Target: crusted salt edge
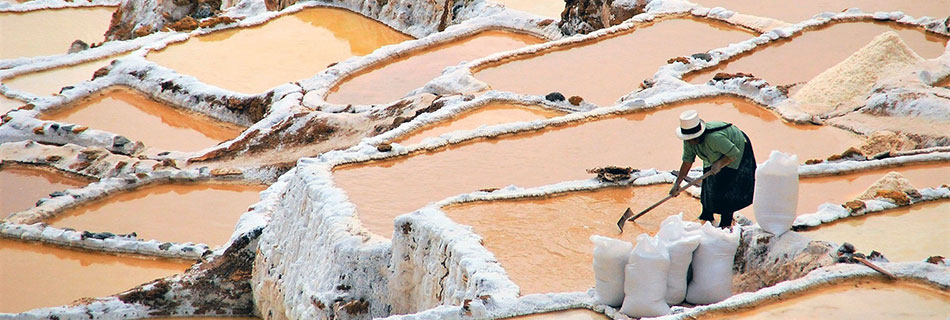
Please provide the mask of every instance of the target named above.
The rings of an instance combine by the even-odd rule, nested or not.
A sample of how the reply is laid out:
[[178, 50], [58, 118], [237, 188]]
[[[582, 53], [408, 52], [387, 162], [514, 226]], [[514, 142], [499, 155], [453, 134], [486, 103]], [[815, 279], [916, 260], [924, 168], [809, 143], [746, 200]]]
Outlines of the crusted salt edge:
[[[122, 144], [115, 143], [129, 139], [117, 134], [94, 129], [89, 129], [79, 133], [74, 133], [70, 130], [81, 125], [39, 119], [32, 117], [37, 113], [33, 110], [19, 110], [6, 113], [12, 118], [0, 126], [0, 143], [27, 141], [32, 141], [62, 145], [67, 144], [74, 144], [89, 147], [99, 147], [114, 152], [127, 155], [132, 154], [141, 149], [141, 144], [130, 141]], [[43, 128], [43, 133], [36, 133], [35, 128]]]
[[144, 318], [148, 318], [150, 308], [141, 304], [126, 303], [115, 297], [106, 297], [104, 298], [97, 298], [91, 302], [73, 306], [68, 305], [64, 306], [40, 308], [20, 313], [0, 313], [0, 319], [36, 320], [40, 320], [56, 318], [63, 319], [123, 319]]
[[325, 101], [330, 89], [367, 70], [383, 65], [392, 60], [422, 51], [428, 48], [458, 41], [465, 37], [473, 36], [479, 33], [491, 30], [503, 30], [531, 35], [548, 40], [561, 38], [560, 33], [551, 26], [541, 28], [537, 26], [538, 19], [525, 18], [517, 14], [505, 12], [487, 17], [476, 17], [459, 24], [448, 27], [445, 31], [434, 33], [425, 37], [382, 47], [365, 56], [351, 57], [323, 71], [311, 78], [299, 82], [307, 92], [303, 102], [305, 106], [313, 108], [324, 106], [331, 107], [335, 105]]
[[[877, 279], [881, 277], [879, 273], [862, 265], [842, 264], [817, 269], [798, 279], [781, 282], [773, 286], [767, 287], [754, 292], [738, 294], [718, 303], [690, 308], [678, 309], [679, 313], [648, 319], [694, 319], [701, 315], [712, 312], [724, 312], [735, 311], [753, 307], [773, 301], [806, 293], [810, 290], [826, 286], [840, 284], [851, 280], [870, 279]], [[950, 273], [947, 272], [947, 268], [923, 262], [901, 262], [899, 263], [876, 263], [881, 267], [897, 276], [902, 281], [924, 283], [933, 288], [941, 291], [950, 289]]]
[[[800, 228], [807, 228], [816, 227], [822, 224], [828, 223], [853, 216], [859, 216], [871, 213], [880, 212], [900, 207], [891, 200], [886, 198], [877, 198], [863, 201], [867, 207], [853, 213], [839, 204], [827, 203], [820, 205], [817, 212], [797, 216], [793, 223], [793, 227]], [[933, 188], [926, 188], [916, 190], [921, 194], [921, 199], [915, 199], [907, 206], [912, 206], [922, 202], [950, 199], [950, 188], [938, 187]]]
[[918, 163], [939, 162], [950, 162], [950, 152], [944, 151], [932, 152], [934, 153], [917, 154], [874, 160], [856, 161], [852, 160], [836, 162], [825, 162], [816, 164], [799, 166], [799, 176], [804, 177], [813, 177], [831, 175], [838, 175], [867, 170], [900, 166]]
[[21, 3], [0, 2], [0, 12], [26, 12], [38, 10], [88, 7], [107, 6], [118, 6], [121, 2], [121, 0], [87, 0], [81, 1], [59, 0], [33, 0]]
[[[30, 225], [5, 222], [0, 222], [0, 237], [32, 241], [66, 247], [78, 248], [101, 252], [134, 254], [138, 255], [191, 260], [197, 260], [201, 258], [202, 254], [211, 248], [204, 244], [164, 242], [156, 240], [145, 240], [118, 236], [105, 239], [82, 238], [82, 232], [74, 230], [65, 229], [44, 225], [39, 223]], [[165, 249], [160, 248], [166, 245]]]
[[295, 175], [296, 169], [295, 168], [282, 175], [272, 184], [266, 189], [260, 193], [260, 200], [256, 203], [250, 206], [247, 212], [243, 213], [239, 218], [229, 239], [226, 243], [215, 250], [214, 254], [219, 255], [232, 245], [232, 243], [247, 234], [257, 229], [265, 227], [269, 224], [274, 213], [280, 205], [282, 192], [288, 188], [289, 181]]
[[[0, 60], [0, 79], [7, 79], [28, 73], [36, 72], [88, 62], [106, 58], [112, 56], [128, 53], [146, 46], [154, 42], [171, 40], [177, 34], [161, 33], [157, 33], [144, 37], [122, 41], [105, 41], [101, 46], [84, 50], [76, 53], [33, 57], [28, 57]], [[5, 91], [14, 94], [22, 92], [8, 87]]]

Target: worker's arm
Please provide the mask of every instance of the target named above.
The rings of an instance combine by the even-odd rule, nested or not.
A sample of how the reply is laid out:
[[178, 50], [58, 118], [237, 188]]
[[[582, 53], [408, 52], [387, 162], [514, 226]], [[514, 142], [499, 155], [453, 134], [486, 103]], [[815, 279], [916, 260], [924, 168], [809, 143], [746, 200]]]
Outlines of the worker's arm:
[[728, 156], [723, 155], [720, 159], [716, 161], [711, 165], [710, 170], [713, 174], [717, 174], [721, 169], [722, 168], [727, 166], [734, 161], [734, 159]]
[[688, 173], [688, 172], [692, 166], [693, 162], [683, 161], [680, 168], [677, 177], [674, 184], [669, 193], [671, 196], [676, 197], [681, 192], [680, 187], [681, 182], [684, 180]]

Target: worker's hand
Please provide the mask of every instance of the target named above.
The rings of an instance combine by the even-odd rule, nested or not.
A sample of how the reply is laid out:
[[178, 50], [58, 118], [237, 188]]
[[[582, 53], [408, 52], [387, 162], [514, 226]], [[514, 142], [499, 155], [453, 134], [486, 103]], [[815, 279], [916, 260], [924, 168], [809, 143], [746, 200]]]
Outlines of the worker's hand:
[[713, 163], [710, 168], [710, 173], [711, 171], [712, 175], [718, 174], [721, 170], [723, 166], [717, 162], [718, 163]]
[[670, 190], [669, 193], [670, 196], [676, 197], [682, 190], [679, 186], [674, 184]]

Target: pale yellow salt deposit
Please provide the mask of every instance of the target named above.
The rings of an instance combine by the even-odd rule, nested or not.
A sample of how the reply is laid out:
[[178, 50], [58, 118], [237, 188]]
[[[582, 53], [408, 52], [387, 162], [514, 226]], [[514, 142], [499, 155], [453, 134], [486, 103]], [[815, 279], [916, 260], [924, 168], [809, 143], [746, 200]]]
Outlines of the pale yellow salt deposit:
[[876, 37], [868, 44], [843, 61], [828, 69], [812, 79], [794, 95], [794, 99], [802, 104], [813, 106], [809, 111], [820, 113], [831, 111], [842, 105], [851, 105], [855, 100], [864, 98], [878, 80], [894, 74], [910, 66], [920, 63], [923, 59], [904, 43], [896, 32], [888, 31]]
[[892, 171], [877, 181], [862, 193], [858, 198], [863, 200], [876, 199], [878, 191], [889, 190], [896, 190], [904, 192], [911, 190], [916, 190], [916, 188], [911, 184], [909, 180], [900, 173]]

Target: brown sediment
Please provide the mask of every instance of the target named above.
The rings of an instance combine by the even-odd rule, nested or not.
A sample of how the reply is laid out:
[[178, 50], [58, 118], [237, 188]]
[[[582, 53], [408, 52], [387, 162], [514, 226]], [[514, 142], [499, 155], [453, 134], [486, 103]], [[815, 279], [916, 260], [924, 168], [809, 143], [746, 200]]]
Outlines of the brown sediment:
[[701, 210], [699, 200], [689, 197], [676, 197], [627, 226], [622, 236], [617, 228], [616, 220], [628, 206], [636, 210], [645, 208], [666, 196], [670, 185], [663, 185], [628, 188], [611, 188], [588, 192], [575, 192], [557, 195], [542, 199], [511, 200], [471, 203], [451, 206], [444, 208], [448, 216], [458, 223], [473, 226], [473, 231], [483, 237], [483, 244], [497, 258], [513, 281], [521, 288], [521, 294], [585, 291], [595, 285], [591, 260], [593, 246], [588, 239], [592, 235], [608, 236], [635, 243], [636, 236], [645, 232], [654, 235], [665, 217], [683, 212], [686, 220], [695, 220]]
[[165, 150], [188, 151], [196, 151], [210, 147], [239, 135], [244, 128], [233, 124], [214, 120], [207, 116], [174, 108], [152, 100], [129, 88], [117, 87], [83, 101], [79, 105], [63, 107], [43, 115], [43, 119], [74, 123], [126, 136], [131, 139], [141, 141], [147, 146]]
[[931, 256], [937, 255], [946, 256], [950, 255], [950, 242], [946, 241], [945, 232], [950, 229], [950, 201], [943, 200], [936, 202], [927, 202], [908, 207], [867, 214], [863, 216], [844, 219], [802, 232], [812, 239], [834, 242], [840, 244], [846, 242], [852, 243], [861, 252], [879, 251], [891, 261], [922, 261]]
[[94, 7], [92, 8], [79, 8], [39, 10], [27, 13], [16, 13], [8, 12], [0, 13], [0, 30], [3, 30], [3, 46], [0, 46], [0, 59], [66, 54], [72, 42], [78, 39], [90, 43], [97, 43], [103, 40], [103, 33], [107, 30], [114, 7]]
[[934, 84], [935, 87], [950, 87], [950, 75], [942, 80]]
[[551, 320], [555, 319], [564, 320], [604, 320], [609, 318], [603, 314], [586, 309], [573, 309], [569, 310], [520, 316], [508, 318], [505, 319], [518, 320]]
[[[150, 53], [147, 58], [180, 73], [194, 76], [205, 83], [244, 93], [259, 93], [281, 84], [309, 78], [324, 70], [329, 64], [341, 61], [353, 56], [365, 55], [382, 46], [412, 39], [378, 22], [347, 10], [326, 8], [311, 8], [272, 20], [261, 26], [225, 30], [193, 38], [183, 43], [172, 45], [160, 51]], [[320, 44], [318, 50], [309, 44]]]
[[109, 65], [112, 60], [118, 57], [109, 57], [105, 58], [69, 66], [60, 67], [52, 69], [19, 75], [12, 78], [4, 79], [2, 82], [11, 88], [28, 92], [40, 96], [45, 96], [59, 93], [64, 87], [76, 85], [84, 81], [91, 80], [95, 72], [101, 68]]
[[550, 118], [564, 114], [564, 113], [540, 107], [509, 104], [491, 104], [472, 111], [460, 114], [450, 120], [429, 125], [403, 138], [396, 141], [404, 145], [410, 145], [418, 143], [427, 138], [433, 137], [437, 137], [442, 134], [454, 131], [475, 129], [481, 126], [521, 121], [527, 121]]
[[743, 72], [750, 73], [775, 85], [787, 85], [809, 81], [820, 73], [844, 60], [856, 51], [868, 44], [875, 37], [887, 31], [895, 31], [906, 44], [922, 57], [928, 59], [939, 56], [944, 52], [947, 41], [946, 37], [928, 33], [919, 28], [890, 23], [867, 21], [850, 21], [834, 23], [814, 29], [807, 29], [789, 39], [780, 39], [745, 53], [740, 54], [726, 62], [713, 67], [685, 75], [683, 80], [695, 83], [707, 82], [715, 74], [721, 72], [732, 73]]
[[123, 233], [137, 232], [138, 238], [174, 242], [185, 242], [204, 243], [212, 247], [224, 244], [229, 238], [240, 215], [246, 212], [249, 206], [259, 201], [259, 194], [265, 187], [250, 185], [204, 183], [206, 184], [166, 184], [146, 186], [132, 191], [116, 194], [64, 212], [46, 222], [54, 226], [85, 231]]
[[919, 1], [915, 0], [835, 0], [831, 1], [821, 0], [789, 1], [777, 0], [696, 0], [692, 2], [711, 8], [722, 7], [737, 12], [782, 20], [791, 23], [796, 23], [810, 18], [817, 14], [824, 12], [840, 12], [849, 8], [859, 8], [865, 12], [871, 12], [882, 11], [886, 12], [901, 11], [916, 18], [927, 16], [938, 18], [943, 18], [950, 15], [950, 1], [944, 0]]
[[[346, 191], [349, 198], [355, 203], [363, 224], [371, 231], [387, 237], [393, 230], [392, 217], [420, 208], [430, 202], [451, 196], [487, 188], [503, 187], [514, 184], [523, 187], [532, 187], [567, 181], [591, 178], [586, 169], [614, 165], [641, 169], [656, 168], [663, 170], [675, 169], [681, 161], [682, 143], [674, 134], [678, 116], [684, 110], [695, 109], [707, 120], [721, 120], [733, 123], [750, 136], [759, 161], [764, 161], [772, 149], [799, 154], [802, 160], [822, 154], [826, 155], [861, 142], [856, 135], [836, 128], [807, 125], [795, 125], [784, 122], [771, 112], [744, 100], [733, 98], [717, 98], [682, 103], [652, 111], [603, 118], [553, 127], [548, 129], [462, 143], [433, 152], [415, 154], [389, 160], [339, 167], [334, 172], [335, 183]], [[794, 142], [820, 139], [823, 144], [803, 144]]]
[[540, 54], [527, 55], [478, 70], [475, 74], [476, 78], [486, 82], [494, 89], [526, 94], [544, 95], [554, 91], [560, 92], [568, 96], [578, 95], [593, 103], [600, 105], [609, 105], [624, 95], [636, 90], [642, 81], [651, 78], [655, 72], [671, 58], [702, 52], [751, 38], [753, 34], [745, 30], [727, 24], [692, 18], [678, 18], [643, 24], [630, 32], [589, 41], [579, 45], [549, 50]]
[[117, 293], [154, 279], [180, 273], [187, 269], [192, 263], [175, 260], [152, 260], [65, 249], [39, 244], [0, 239], [0, 282], [0, 312], [21, 312], [40, 307], [50, 307], [64, 305], [81, 298], [106, 296]]
[[937, 319], [945, 317], [950, 311], [950, 294], [930, 287], [904, 281], [900, 282], [884, 282], [873, 280], [859, 280], [840, 283], [826, 287], [809, 290], [799, 295], [774, 301], [768, 304], [754, 307], [754, 309], [725, 314], [710, 314], [698, 317], [702, 319], [825, 319], [831, 317], [838, 319]]
[[475, 35], [421, 50], [420, 52], [411, 52], [405, 57], [392, 60], [343, 80], [331, 90], [327, 98], [328, 102], [340, 104], [377, 104], [398, 100], [408, 93], [440, 75], [444, 68], [465, 61], [487, 56], [493, 53], [505, 51], [543, 42], [543, 40], [534, 36], [499, 30], [481, 32]]
[[53, 192], [82, 187], [92, 182], [92, 180], [62, 173], [55, 173], [49, 170], [4, 164], [0, 168], [0, 221], [11, 213], [25, 210], [34, 206], [37, 201]]
[[556, 18], [560, 18], [562, 12], [565, 8], [565, 1], [561, 0], [496, 0], [496, 2], [504, 4], [506, 8], [527, 12], [546, 17]]

